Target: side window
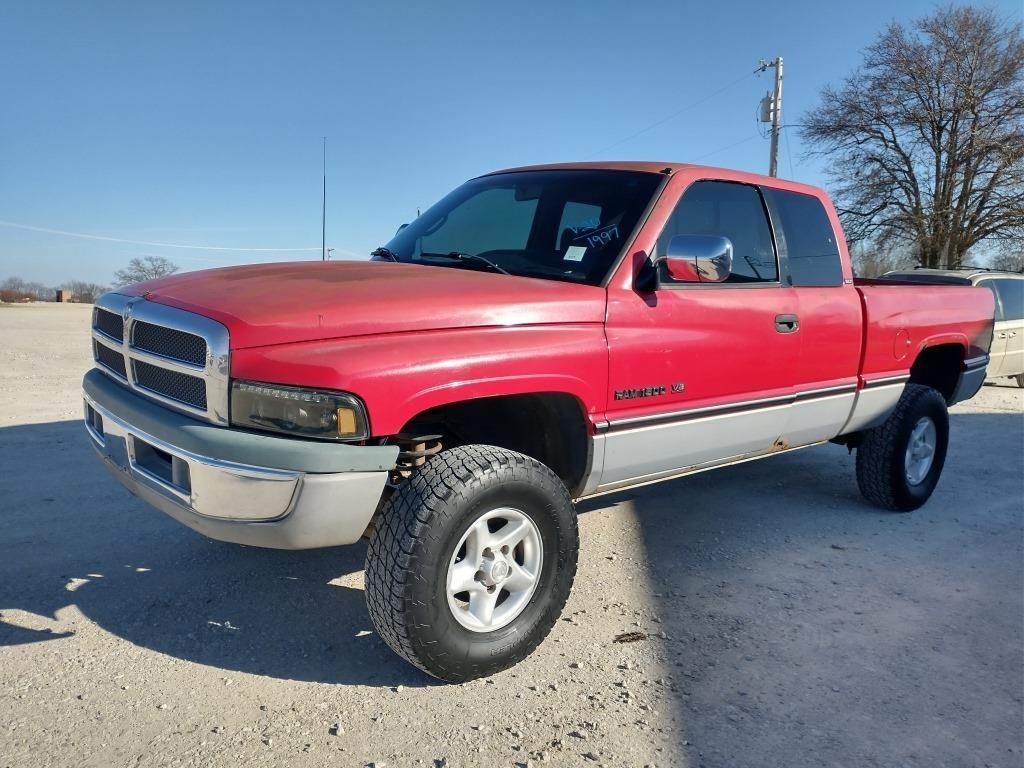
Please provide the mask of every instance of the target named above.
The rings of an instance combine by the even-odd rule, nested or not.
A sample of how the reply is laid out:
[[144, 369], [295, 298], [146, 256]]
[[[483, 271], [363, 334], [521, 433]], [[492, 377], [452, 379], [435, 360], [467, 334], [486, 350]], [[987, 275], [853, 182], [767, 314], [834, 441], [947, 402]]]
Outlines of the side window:
[[1003, 320], [1016, 321], [1024, 320], [1024, 280], [1016, 279], [994, 279], [996, 292], [1002, 305]]
[[824, 207], [819, 199], [811, 195], [771, 189], [769, 193], [774, 203], [781, 227], [790, 276], [794, 286], [818, 287], [842, 286], [843, 282], [841, 262], [836, 236]]
[[469, 198], [453, 210], [437, 228], [423, 235], [414, 254], [414, 258], [423, 253], [448, 253], [454, 251], [476, 254], [494, 250], [525, 250], [531, 230], [537, 205], [537, 199], [516, 201], [514, 187], [488, 189]]
[[717, 235], [728, 238], [733, 244], [733, 269], [727, 283], [773, 282], [778, 280], [778, 267], [770, 230], [761, 195], [755, 187], [732, 182], [700, 181], [690, 186], [679, 201], [657, 242], [656, 256], [664, 255], [673, 236], [687, 234]]

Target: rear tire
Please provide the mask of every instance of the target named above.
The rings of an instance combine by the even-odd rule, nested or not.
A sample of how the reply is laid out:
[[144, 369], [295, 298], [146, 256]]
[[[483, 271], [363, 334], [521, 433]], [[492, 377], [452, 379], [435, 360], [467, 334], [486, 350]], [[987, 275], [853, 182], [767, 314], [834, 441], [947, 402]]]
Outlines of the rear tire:
[[937, 390], [917, 384], [907, 384], [894, 410], [881, 426], [865, 431], [857, 450], [856, 467], [858, 486], [863, 496], [872, 503], [889, 510], [905, 512], [919, 508], [930, 498], [941, 474], [947, 452], [949, 429], [946, 401]]
[[446, 450], [431, 459], [397, 489], [384, 507], [369, 544], [365, 567], [365, 588], [370, 617], [379, 635], [395, 652], [430, 675], [449, 682], [461, 682], [496, 673], [521, 661], [541, 643], [556, 621], [568, 597], [576, 571], [578, 548], [577, 522], [571, 498], [563, 483], [548, 467], [522, 454], [491, 446], [473, 445]]

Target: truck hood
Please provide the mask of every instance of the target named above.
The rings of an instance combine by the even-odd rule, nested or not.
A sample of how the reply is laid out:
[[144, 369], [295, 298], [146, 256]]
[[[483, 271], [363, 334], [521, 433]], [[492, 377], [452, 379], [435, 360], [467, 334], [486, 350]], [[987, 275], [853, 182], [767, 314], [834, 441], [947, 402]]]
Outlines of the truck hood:
[[471, 327], [604, 322], [605, 290], [598, 287], [455, 268], [382, 262], [323, 262], [319, 261], [251, 265], [186, 273], [141, 283], [119, 291], [213, 318], [228, 327], [233, 349], [346, 337]]

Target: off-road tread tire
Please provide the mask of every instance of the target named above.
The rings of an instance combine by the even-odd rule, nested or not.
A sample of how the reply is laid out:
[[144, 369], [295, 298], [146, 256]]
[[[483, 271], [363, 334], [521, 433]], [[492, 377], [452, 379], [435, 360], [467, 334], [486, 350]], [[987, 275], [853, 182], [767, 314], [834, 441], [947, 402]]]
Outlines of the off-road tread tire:
[[[528, 656], [547, 636], [563, 608], [575, 576], [578, 552], [578, 537], [573, 502], [564, 484], [548, 467], [534, 459], [512, 451], [488, 445], [468, 445], [446, 450], [429, 459], [413, 476], [401, 484], [384, 505], [371, 538], [365, 560], [365, 587], [367, 607], [375, 630], [393, 651], [426, 673], [449, 682], [463, 682], [504, 670]], [[424, 555], [431, 554], [434, 560], [451, 556], [437, 552], [445, 528], [456, 524], [451, 520], [461, 513], [474, 491], [512, 480], [533, 484], [565, 508], [571, 525], [559, 528], [572, 544], [560, 554], [561, 583], [555, 583], [545, 610], [525, 641], [519, 642], [512, 652], [475, 665], [444, 651], [432, 637], [433, 627], [414, 624], [409, 614], [414, 598], [411, 593], [425, 566], [432, 565]], [[532, 600], [543, 597], [536, 593]]]
[[[856, 473], [859, 490], [869, 502], [891, 511], [908, 512], [918, 508], [929, 499], [945, 460], [948, 437], [948, 417], [945, 398], [936, 390], [923, 385], [908, 383], [893, 411], [880, 426], [864, 431], [856, 456]], [[932, 415], [935, 420], [938, 437], [936, 455], [928, 476], [921, 486], [926, 492], [923, 497], [910, 486], [905, 479], [904, 456], [907, 436], [914, 425], [923, 415]]]

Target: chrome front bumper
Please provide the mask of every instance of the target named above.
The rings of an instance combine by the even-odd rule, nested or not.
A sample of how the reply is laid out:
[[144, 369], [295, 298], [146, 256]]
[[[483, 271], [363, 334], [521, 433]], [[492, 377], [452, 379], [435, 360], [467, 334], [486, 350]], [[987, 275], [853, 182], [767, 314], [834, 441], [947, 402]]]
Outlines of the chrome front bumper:
[[[115, 412], [108, 397], [101, 404], [98, 390], [84, 392], [85, 424], [89, 438], [108, 469], [129, 491], [180, 522], [213, 539], [268, 548], [302, 549], [349, 544], [360, 540], [380, 502], [388, 474], [387, 470], [363, 471], [316, 472], [251, 465], [194, 452], [179, 445], [190, 440], [174, 440], [174, 430], [183, 428], [172, 418], [160, 437], [130, 423]], [[268, 457], [282, 450], [277, 437], [268, 445]], [[263, 438], [245, 433], [231, 435], [241, 441]], [[136, 399], [135, 395], [124, 390], [123, 397]], [[227, 430], [211, 426], [204, 429]]]

